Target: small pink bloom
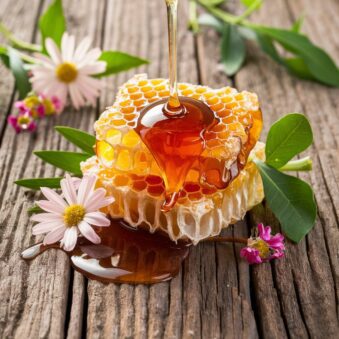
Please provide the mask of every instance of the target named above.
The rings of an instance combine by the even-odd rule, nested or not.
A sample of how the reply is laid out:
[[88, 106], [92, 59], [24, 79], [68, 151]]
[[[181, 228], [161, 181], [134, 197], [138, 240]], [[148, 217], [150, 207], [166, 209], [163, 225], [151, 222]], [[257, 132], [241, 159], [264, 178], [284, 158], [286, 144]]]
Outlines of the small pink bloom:
[[273, 236], [271, 234], [271, 227], [266, 225], [266, 227], [262, 224], [258, 224], [257, 230], [258, 235], [248, 239], [248, 246], [244, 248], [240, 251], [240, 256], [244, 258], [251, 264], [257, 264], [268, 261], [274, 259], [283, 257], [285, 248], [284, 241], [284, 236], [279, 233]]
[[101, 240], [94, 230], [91, 225], [104, 227], [110, 225], [110, 222], [104, 213], [98, 210], [110, 204], [115, 200], [111, 197], [106, 197], [106, 190], [102, 188], [95, 189], [96, 176], [92, 175], [83, 177], [80, 182], [76, 181], [67, 174], [65, 178], [61, 180], [61, 184], [62, 194], [60, 195], [51, 189], [47, 188], [41, 188], [42, 193], [49, 200], [42, 200], [37, 202], [38, 206], [48, 213], [36, 214], [30, 219], [39, 223], [33, 227], [33, 234], [35, 235], [48, 233], [43, 240], [44, 244], [50, 244], [60, 241], [60, 246], [66, 251], [72, 251], [76, 245], [78, 236], [80, 234], [97, 245]]
[[23, 101], [17, 101], [16, 103], [15, 101], [14, 107], [15, 105], [15, 109], [16, 107], [20, 113], [24, 113], [29, 112], [29, 108], [27, 107]]
[[36, 130], [37, 126], [36, 122], [34, 120], [30, 115], [30, 114], [26, 112], [27, 113], [20, 113], [17, 115], [12, 115], [8, 117], [8, 123], [14, 128], [17, 133], [19, 133], [23, 131], [27, 131], [32, 132]]
[[43, 104], [39, 104], [36, 109], [37, 114], [39, 118], [43, 118], [45, 115], [45, 106]]
[[57, 113], [61, 113], [63, 109], [64, 105], [64, 104], [58, 97], [54, 96], [52, 96], [50, 100], [51, 100], [51, 101], [54, 106], [55, 112]]

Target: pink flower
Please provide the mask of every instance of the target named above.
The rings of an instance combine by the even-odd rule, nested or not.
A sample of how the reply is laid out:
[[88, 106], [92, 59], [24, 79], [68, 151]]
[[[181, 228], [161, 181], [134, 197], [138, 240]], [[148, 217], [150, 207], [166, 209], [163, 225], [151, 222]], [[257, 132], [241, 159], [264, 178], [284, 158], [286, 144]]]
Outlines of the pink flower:
[[17, 115], [10, 115], [8, 118], [8, 123], [14, 128], [17, 133], [19, 133], [23, 131], [27, 131], [32, 132], [36, 130], [37, 124], [28, 112], [24, 112], [26, 113], [20, 113], [16, 116]]
[[271, 234], [271, 227], [266, 225], [266, 228], [263, 224], [259, 224], [257, 228], [257, 235], [248, 239], [247, 247], [244, 247], [240, 252], [240, 256], [244, 258], [251, 264], [259, 264], [276, 258], [280, 258], [284, 256], [285, 245], [284, 244], [284, 236], [279, 233], [273, 236]]
[[60, 241], [60, 246], [66, 251], [72, 251], [76, 245], [78, 236], [80, 234], [97, 245], [101, 240], [94, 230], [91, 225], [104, 227], [110, 225], [110, 221], [105, 214], [98, 210], [110, 204], [115, 200], [111, 197], [106, 197], [106, 190], [102, 188], [95, 189], [96, 176], [83, 176], [77, 190], [77, 184], [68, 174], [65, 178], [61, 180], [61, 184], [62, 194], [60, 195], [51, 189], [42, 187], [41, 191], [48, 200], [42, 200], [37, 202], [38, 206], [48, 213], [41, 213], [33, 216], [31, 220], [38, 222], [33, 228], [33, 234], [35, 235], [47, 233], [43, 242], [45, 244], [51, 244]]

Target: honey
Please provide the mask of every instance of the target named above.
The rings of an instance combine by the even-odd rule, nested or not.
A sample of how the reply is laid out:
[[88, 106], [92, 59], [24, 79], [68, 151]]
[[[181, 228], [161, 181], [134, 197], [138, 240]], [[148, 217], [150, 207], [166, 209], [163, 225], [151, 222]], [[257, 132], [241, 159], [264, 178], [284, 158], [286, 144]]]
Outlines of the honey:
[[[158, 232], [153, 234], [143, 230], [130, 227], [128, 224], [121, 219], [111, 220], [111, 225], [108, 227], [94, 228], [101, 239], [101, 244], [93, 244], [83, 237], [79, 238], [76, 246], [74, 250], [66, 253], [69, 257], [73, 268], [91, 279], [98, 280], [106, 283], [110, 282], [121, 283], [144, 283], [151, 284], [166, 281], [176, 276], [180, 269], [182, 261], [185, 259], [189, 251], [190, 243], [181, 241], [176, 243], [172, 241], [165, 235]], [[25, 250], [22, 254], [22, 258], [26, 260], [31, 260], [48, 249], [52, 248], [61, 250], [59, 244], [48, 245], [44, 246], [41, 242]]]

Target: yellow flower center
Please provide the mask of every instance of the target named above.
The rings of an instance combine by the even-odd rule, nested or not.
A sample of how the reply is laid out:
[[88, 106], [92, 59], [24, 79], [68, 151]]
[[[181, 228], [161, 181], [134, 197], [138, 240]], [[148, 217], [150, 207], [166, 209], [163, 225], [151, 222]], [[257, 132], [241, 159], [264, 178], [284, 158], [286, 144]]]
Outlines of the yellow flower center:
[[69, 62], [65, 62], [57, 66], [56, 71], [56, 75], [60, 81], [67, 83], [73, 82], [77, 77], [78, 73], [78, 71], [75, 64]]
[[18, 118], [18, 123], [21, 125], [27, 125], [30, 121], [29, 117], [23, 116], [22, 116]]
[[68, 227], [77, 226], [83, 219], [85, 215], [85, 210], [83, 206], [81, 205], [75, 204], [69, 206], [65, 208], [63, 217], [64, 219], [65, 225]]
[[249, 242], [249, 246], [258, 250], [261, 258], [267, 258], [270, 254], [270, 249], [268, 245], [264, 240], [260, 239], [257, 239]]
[[40, 103], [39, 100], [40, 99], [36, 96], [30, 96], [24, 99], [24, 101], [25, 105], [29, 108], [32, 108]]

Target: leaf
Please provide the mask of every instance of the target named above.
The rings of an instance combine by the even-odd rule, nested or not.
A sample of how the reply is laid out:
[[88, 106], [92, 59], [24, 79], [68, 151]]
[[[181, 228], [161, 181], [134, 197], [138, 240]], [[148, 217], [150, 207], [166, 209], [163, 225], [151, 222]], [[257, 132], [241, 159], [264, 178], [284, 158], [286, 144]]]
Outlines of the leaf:
[[232, 76], [239, 70], [245, 59], [246, 51], [244, 41], [239, 32], [236, 26], [230, 25], [225, 24], [223, 31], [221, 45], [221, 57], [225, 72], [228, 76]]
[[19, 99], [25, 98], [27, 94], [31, 91], [31, 85], [29, 81], [27, 72], [25, 71], [23, 63], [18, 53], [14, 48], [8, 47], [9, 66], [15, 78], [16, 84], [16, 86], [19, 92]]
[[265, 150], [266, 158], [266, 163], [275, 168], [279, 168], [286, 164], [292, 158], [310, 146], [313, 140], [312, 130], [308, 120], [304, 115], [297, 113], [291, 113], [276, 121], [271, 127], [268, 133]]
[[27, 211], [29, 215], [33, 215], [32, 214], [44, 212], [44, 210], [42, 210], [39, 206], [35, 205], [34, 206], [28, 209]]
[[216, 6], [220, 5], [226, 1], [224, 0], [200, 0], [198, 1], [204, 5], [209, 6]]
[[272, 59], [278, 63], [283, 63], [283, 59], [280, 56], [274, 44], [272, 39], [266, 35], [258, 33], [257, 34], [257, 39], [259, 43], [260, 46], [265, 53], [269, 55]]
[[303, 13], [293, 24], [291, 28], [291, 31], [299, 33], [301, 29], [304, 22], [305, 16]]
[[132, 68], [137, 67], [144, 64], [148, 64], [149, 62], [148, 60], [142, 59], [138, 57], [130, 55], [129, 54], [117, 51], [103, 51], [101, 55], [98, 60], [106, 62], [106, 71], [100, 74], [96, 75], [98, 77], [102, 77], [111, 75], [119, 72], [128, 70]]
[[86, 153], [69, 152], [63, 151], [36, 151], [33, 153], [44, 161], [56, 167], [72, 173], [76, 175], [82, 175], [80, 167], [80, 163], [92, 156]]
[[241, 0], [241, 2], [244, 6], [249, 7], [253, 6], [256, 2], [258, 4], [254, 5], [258, 7], [255, 8], [260, 8], [263, 2], [264, 1], [252, 0]]
[[287, 50], [293, 53], [303, 59], [305, 64], [316, 80], [330, 86], [339, 87], [339, 70], [335, 63], [325, 51], [315, 45], [304, 35], [293, 31], [256, 25], [251, 25], [251, 28], [262, 34], [266, 35], [280, 44]]
[[213, 16], [207, 13], [203, 13], [205, 14], [200, 15], [198, 19], [198, 21], [199, 25], [208, 26], [214, 28], [218, 33], [222, 34], [223, 29], [223, 25], [224, 26], [222, 22]]
[[268, 204], [279, 221], [284, 232], [291, 240], [298, 242], [313, 228], [317, 212], [317, 209], [312, 188], [305, 182], [298, 178], [284, 174], [273, 168], [258, 160], [254, 160], [258, 168], [261, 175], [264, 187], [265, 197]]
[[4, 65], [8, 68], [10, 68], [9, 62], [9, 58], [7, 52], [7, 48], [5, 46], [1, 45], [0, 46], [0, 57]]
[[295, 58], [284, 58], [283, 61], [285, 65], [290, 72], [291, 73], [299, 77], [300, 78], [308, 80], [317, 80], [312, 74], [302, 58], [298, 57], [293, 57]]
[[61, 39], [63, 34], [66, 30], [66, 22], [63, 11], [62, 4], [62, 0], [55, 0], [47, 9], [45, 13], [40, 17], [39, 24], [39, 28], [42, 36], [43, 46], [43, 50], [46, 54], [45, 43], [45, 38], [51, 38], [59, 47], [61, 44]]
[[63, 178], [33, 178], [31, 179], [20, 179], [14, 182], [16, 183], [14, 184], [36, 190], [38, 190], [42, 187], [56, 188], [60, 188], [60, 180]]
[[80, 149], [89, 154], [94, 155], [95, 155], [94, 149], [93, 148], [95, 144], [96, 140], [94, 136], [78, 129], [73, 128], [64, 126], [57, 126], [56, 125], [55, 130], [63, 136], [69, 141], [80, 148]]

